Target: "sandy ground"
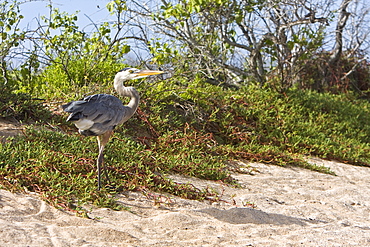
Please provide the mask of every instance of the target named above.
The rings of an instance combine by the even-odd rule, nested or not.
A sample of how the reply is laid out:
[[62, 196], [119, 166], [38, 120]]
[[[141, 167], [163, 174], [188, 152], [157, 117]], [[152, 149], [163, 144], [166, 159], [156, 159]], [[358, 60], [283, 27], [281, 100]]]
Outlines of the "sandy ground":
[[91, 219], [77, 217], [69, 213], [55, 209], [31, 194], [15, 194], [0, 189], [0, 246], [174, 246], [370, 246], [370, 168], [354, 166], [332, 161], [326, 161], [316, 158], [310, 158], [310, 162], [321, 164], [331, 168], [338, 176], [328, 175], [298, 168], [286, 168], [258, 163], [248, 164], [254, 170], [253, 175], [245, 174], [232, 174], [240, 182], [241, 188], [233, 188], [214, 182], [176, 176], [171, 177], [176, 181], [191, 183], [200, 188], [206, 186], [211, 187], [220, 193], [222, 201], [215, 203], [194, 201], [156, 195], [146, 196], [137, 192], [131, 192], [116, 198], [124, 205], [130, 207], [130, 211], [115, 211], [103, 208], [89, 208], [88, 214]]
[[22, 132], [22, 128], [21, 124], [15, 121], [13, 121], [0, 117], [0, 141], [5, 141], [5, 140], [7, 137], [16, 135], [21, 133]]

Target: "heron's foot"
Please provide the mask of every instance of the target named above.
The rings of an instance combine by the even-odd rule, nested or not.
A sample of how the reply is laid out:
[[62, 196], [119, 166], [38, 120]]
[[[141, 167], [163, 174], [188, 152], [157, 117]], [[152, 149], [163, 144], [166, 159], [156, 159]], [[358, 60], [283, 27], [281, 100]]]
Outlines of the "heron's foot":
[[104, 185], [99, 187], [98, 185], [98, 190], [99, 192], [102, 188], [106, 190], [112, 191], [116, 191], [117, 187], [113, 185], [109, 184]]
[[105, 188], [110, 191], [116, 191], [117, 189], [118, 188], [114, 185], [109, 184], [105, 185]]
[[107, 184], [111, 184], [111, 182], [107, 173], [106, 171], [105, 174], [105, 180]]

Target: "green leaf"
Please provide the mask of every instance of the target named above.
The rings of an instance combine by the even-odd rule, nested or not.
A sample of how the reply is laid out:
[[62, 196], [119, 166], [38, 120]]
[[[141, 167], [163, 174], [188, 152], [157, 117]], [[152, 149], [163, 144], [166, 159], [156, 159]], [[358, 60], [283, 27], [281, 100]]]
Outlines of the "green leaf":
[[111, 1], [107, 3], [106, 6], [107, 10], [109, 11], [112, 16], [114, 13], [115, 6], [113, 5], [115, 5], [115, 1]]
[[6, 40], [8, 35], [8, 34], [4, 32], [0, 34], [2, 35], [1, 36], [2, 40]]
[[124, 45], [122, 48], [122, 52], [125, 54], [127, 54], [129, 51], [130, 53], [131, 47], [128, 45]]

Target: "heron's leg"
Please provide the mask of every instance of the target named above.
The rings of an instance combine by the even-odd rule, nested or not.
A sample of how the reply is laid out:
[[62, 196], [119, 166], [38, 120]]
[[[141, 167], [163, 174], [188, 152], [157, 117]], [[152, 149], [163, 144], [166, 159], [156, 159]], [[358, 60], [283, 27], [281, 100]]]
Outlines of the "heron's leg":
[[109, 184], [110, 182], [106, 168], [104, 162], [104, 150], [105, 146], [109, 140], [110, 136], [112, 135], [113, 131], [109, 131], [105, 133], [104, 134], [97, 137], [98, 141], [99, 149], [99, 154], [97, 160], [98, 179], [98, 190], [100, 190], [101, 186], [101, 171], [103, 168], [104, 175], [105, 173], [106, 180], [107, 180]]
[[103, 155], [104, 149], [104, 145], [99, 144], [101, 143], [99, 139], [99, 137], [98, 136], [99, 150], [99, 154], [97, 159], [97, 163], [98, 179], [98, 190], [100, 190], [101, 186], [101, 167], [104, 162], [104, 153]]

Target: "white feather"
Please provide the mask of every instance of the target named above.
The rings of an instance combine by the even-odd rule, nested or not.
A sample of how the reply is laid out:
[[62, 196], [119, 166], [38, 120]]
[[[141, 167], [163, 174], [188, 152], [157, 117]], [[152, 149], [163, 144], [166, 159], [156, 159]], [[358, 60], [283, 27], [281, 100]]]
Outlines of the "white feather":
[[94, 123], [92, 120], [85, 119], [81, 119], [79, 120], [74, 122], [74, 123], [78, 129], [82, 130], [86, 130], [92, 127]]

